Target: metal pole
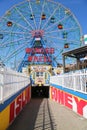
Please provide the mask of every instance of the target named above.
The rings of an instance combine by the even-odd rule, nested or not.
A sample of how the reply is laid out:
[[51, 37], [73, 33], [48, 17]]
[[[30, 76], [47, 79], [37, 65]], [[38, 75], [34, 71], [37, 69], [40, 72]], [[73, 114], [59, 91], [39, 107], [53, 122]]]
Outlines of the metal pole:
[[63, 73], [65, 73], [65, 56], [63, 54]]

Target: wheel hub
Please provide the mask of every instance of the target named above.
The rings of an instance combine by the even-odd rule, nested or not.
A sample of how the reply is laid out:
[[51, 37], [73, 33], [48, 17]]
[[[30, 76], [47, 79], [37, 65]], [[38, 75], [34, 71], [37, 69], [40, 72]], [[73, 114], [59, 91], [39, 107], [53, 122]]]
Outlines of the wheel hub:
[[31, 30], [32, 37], [39, 38], [43, 36], [44, 35], [44, 31], [42, 30], [33, 30], [32, 32]]

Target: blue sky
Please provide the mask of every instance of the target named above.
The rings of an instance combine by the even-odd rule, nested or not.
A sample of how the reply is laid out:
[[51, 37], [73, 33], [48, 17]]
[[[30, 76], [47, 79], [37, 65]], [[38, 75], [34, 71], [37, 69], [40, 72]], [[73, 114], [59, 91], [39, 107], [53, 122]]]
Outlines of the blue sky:
[[[62, 4], [67, 8], [69, 8], [74, 15], [75, 15], [81, 26], [83, 34], [87, 34], [87, 0], [53, 0], [56, 1]], [[7, 10], [13, 6], [14, 5], [24, 0], [0, 0], [0, 17], [3, 16], [6, 11]]]

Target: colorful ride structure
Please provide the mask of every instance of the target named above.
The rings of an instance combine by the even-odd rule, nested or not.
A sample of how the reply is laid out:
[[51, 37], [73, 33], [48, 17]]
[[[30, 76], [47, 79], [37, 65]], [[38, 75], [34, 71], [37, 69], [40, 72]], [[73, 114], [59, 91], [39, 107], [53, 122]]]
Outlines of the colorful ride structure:
[[[62, 62], [62, 55], [65, 51], [79, 47], [82, 43], [81, 39], [82, 35], [81, 28], [76, 18], [70, 10], [66, 8], [62, 5], [60, 3], [49, 0], [29, 0], [22, 2], [14, 6], [6, 12], [4, 16], [0, 19], [0, 57], [3, 63], [11, 68], [20, 72], [22, 72], [23, 68], [29, 68], [29, 66], [34, 65], [40, 66], [39, 65], [43, 66], [51, 66], [51, 68], [57, 67], [59, 63], [60, 64], [64, 64]], [[72, 61], [68, 59], [70, 58], [66, 58], [69, 64]]]

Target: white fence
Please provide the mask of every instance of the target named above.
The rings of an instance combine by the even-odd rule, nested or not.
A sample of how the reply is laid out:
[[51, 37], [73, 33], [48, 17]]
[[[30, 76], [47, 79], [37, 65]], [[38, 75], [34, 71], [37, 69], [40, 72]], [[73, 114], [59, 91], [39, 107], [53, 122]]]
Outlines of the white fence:
[[10, 97], [23, 88], [29, 84], [30, 84], [30, 82], [29, 77], [28, 77], [25, 75], [21, 73], [16, 72], [12, 70], [4, 68], [0, 68], [0, 103], [1, 103]]
[[81, 91], [79, 92], [87, 93], [87, 70], [82, 70], [78, 71], [69, 73], [67, 73], [60, 75], [56, 76], [52, 76], [50, 79], [50, 83], [54, 84], [67, 88], [72, 89], [76, 91]]

